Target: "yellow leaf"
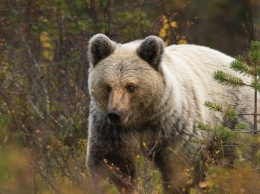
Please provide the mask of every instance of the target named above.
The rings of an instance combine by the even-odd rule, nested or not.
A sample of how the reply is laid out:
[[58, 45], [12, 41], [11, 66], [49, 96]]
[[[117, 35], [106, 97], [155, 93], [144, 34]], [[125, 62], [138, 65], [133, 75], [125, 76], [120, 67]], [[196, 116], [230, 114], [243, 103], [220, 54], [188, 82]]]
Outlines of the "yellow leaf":
[[46, 42], [50, 41], [50, 40], [49, 36], [47, 32], [43, 31], [40, 35], [40, 41], [42, 42]]
[[181, 36], [183, 37], [179, 40], [178, 40], [177, 44], [187, 44], [188, 43], [185, 36]]
[[203, 181], [205, 182], [200, 182], [199, 185], [200, 188], [206, 188], [208, 186], [207, 182]]
[[166, 41], [165, 39], [165, 44], [167, 47], [170, 43], [170, 40], [168, 39]]
[[55, 49], [54, 51], [55, 47], [54, 49], [54, 43], [51, 39], [48, 33], [44, 31], [40, 35], [40, 40], [43, 50], [42, 54], [43, 54], [44, 59], [48, 60], [49, 61], [53, 61], [54, 57]]
[[172, 27], [177, 28], [178, 28], [178, 23], [176, 21], [172, 21], [170, 24]]
[[166, 16], [162, 16], [162, 19], [164, 24], [168, 23], [168, 20]]
[[167, 34], [165, 29], [161, 29], [159, 33], [159, 36], [162, 38], [164, 38]]
[[212, 180], [208, 180], [207, 182], [207, 186], [211, 188], [215, 185], [214, 181]]
[[197, 192], [198, 191], [194, 188], [191, 188], [189, 192], [189, 194], [196, 194]]

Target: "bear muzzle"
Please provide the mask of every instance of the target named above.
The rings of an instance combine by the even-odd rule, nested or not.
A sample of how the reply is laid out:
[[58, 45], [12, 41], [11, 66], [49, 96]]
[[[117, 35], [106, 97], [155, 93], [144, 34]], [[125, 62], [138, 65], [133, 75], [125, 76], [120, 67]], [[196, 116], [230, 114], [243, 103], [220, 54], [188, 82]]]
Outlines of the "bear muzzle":
[[116, 124], [120, 123], [121, 117], [121, 113], [119, 111], [115, 110], [110, 110], [112, 111], [109, 111], [107, 115], [109, 123], [114, 124]]

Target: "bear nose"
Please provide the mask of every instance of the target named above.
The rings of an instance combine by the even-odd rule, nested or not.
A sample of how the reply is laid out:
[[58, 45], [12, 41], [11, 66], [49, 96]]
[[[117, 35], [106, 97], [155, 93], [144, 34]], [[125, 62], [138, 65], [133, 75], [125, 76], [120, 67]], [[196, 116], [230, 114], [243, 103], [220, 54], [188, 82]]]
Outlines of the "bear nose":
[[120, 119], [121, 115], [120, 117], [120, 112], [116, 111], [117, 110], [113, 110], [108, 112], [107, 117], [108, 117], [110, 122], [113, 123], [117, 123]]

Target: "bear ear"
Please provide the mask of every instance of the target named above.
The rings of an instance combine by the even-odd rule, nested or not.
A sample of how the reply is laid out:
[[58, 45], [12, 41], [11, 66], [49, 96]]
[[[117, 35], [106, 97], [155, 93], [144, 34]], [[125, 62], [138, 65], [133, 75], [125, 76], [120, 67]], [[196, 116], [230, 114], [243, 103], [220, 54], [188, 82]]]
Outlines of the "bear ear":
[[102, 34], [96, 34], [91, 38], [89, 42], [88, 53], [88, 57], [90, 64], [93, 67], [99, 62], [103, 59], [107, 57], [114, 52], [114, 51], [116, 47], [116, 43], [110, 40], [106, 35]]
[[147, 36], [142, 42], [137, 52], [140, 57], [141, 58], [150, 64], [155, 70], [159, 70], [159, 66], [161, 61], [161, 59], [164, 49], [165, 45], [162, 39], [156, 36]]

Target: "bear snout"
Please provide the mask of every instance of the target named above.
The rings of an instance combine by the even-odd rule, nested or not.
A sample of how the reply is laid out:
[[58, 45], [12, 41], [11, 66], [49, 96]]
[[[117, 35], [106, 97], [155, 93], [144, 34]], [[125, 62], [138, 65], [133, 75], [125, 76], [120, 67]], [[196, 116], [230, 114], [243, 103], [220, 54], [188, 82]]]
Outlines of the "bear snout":
[[121, 117], [121, 113], [119, 111], [115, 110], [112, 110], [108, 112], [107, 117], [108, 117], [108, 121], [113, 124], [115, 124], [119, 123]]

